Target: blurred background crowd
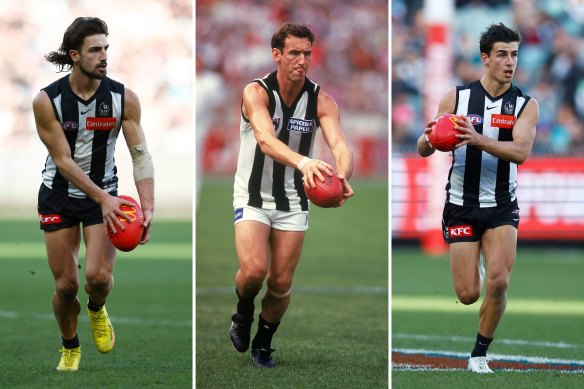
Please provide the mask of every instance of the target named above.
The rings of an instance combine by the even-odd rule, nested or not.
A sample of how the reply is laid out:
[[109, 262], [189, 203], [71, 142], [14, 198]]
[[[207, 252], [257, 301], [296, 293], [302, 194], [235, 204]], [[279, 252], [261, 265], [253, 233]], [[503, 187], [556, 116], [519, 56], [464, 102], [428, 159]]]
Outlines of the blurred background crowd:
[[[104, 20], [109, 26], [108, 76], [123, 83], [138, 94], [142, 108], [142, 123], [158, 172], [167, 171], [165, 175], [157, 174], [157, 191], [162, 201], [172, 196], [171, 202], [190, 204], [192, 188], [189, 183], [192, 177], [184, 177], [177, 181], [172, 174], [173, 170], [165, 168], [166, 164], [191, 166], [193, 147], [192, 143], [193, 39], [192, 0], [103, 0], [97, 3], [84, 0], [21, 0], [0, 2], [0, 35], [2, 42], [0, 53], [0, 184], [0, 208], [14, 209], [15, 202], [33, 216], [41, 173], [47, 152], [37, 135], [32, 110], [32, 100], [39, 90], [68, 73], [57, 73], [55, 66], [44, 60], [44, 55], [59, 48], [66, 28], [79, 16], [96, 16]], [[128, 152], [121, 138], [116, 155], [122, 184], [134, 191]], [[178, 187], [177, 182], [183, 182], [184, 186]]]
[[387, 176], [388, 98], [388, 0], [352, 0], [342, 1], [307, 0], [300, 3], [292, 1], [242, 0], [232, 1], [196, 0], [196, 100], [197, 146], [201, 148], [201, 166], [206, 173], [230, 173], [234, 171], [238, 151], [241, 93], [246, 84], [273, 71], [276, 67], [272, 60], [270, 43], [271, 37], [281, 23], [290, 20], [308, 24], [316, 35], [308, 77], [334, 97], [340, 108], [342, 128], [357, 153], [357, 170], [364, 174]]
[[[564, 156], [584, 156], [584, 1], [571, 0], [455, 0], [456, 14], [453, 26], [452, 43], [454, 50], [454, 85], [461, 85], [479, 78], [483, 72], [478, 43], [480, 34], [489, 24], [501, 22], [522, 33], [523, 40], [520, 46], [518, 68], [513, 82], [525, 93], [537, 99], [539, 103], [540, 117], [533, 153], [539, 155]], [[424, 55], [426, 24], [422, 9], [423, 0], [391, 0], [392, 76], [392, 153], [415, 152], [416, 141], [425, 124], [422, 112], [422, 81], [425, 70]]]

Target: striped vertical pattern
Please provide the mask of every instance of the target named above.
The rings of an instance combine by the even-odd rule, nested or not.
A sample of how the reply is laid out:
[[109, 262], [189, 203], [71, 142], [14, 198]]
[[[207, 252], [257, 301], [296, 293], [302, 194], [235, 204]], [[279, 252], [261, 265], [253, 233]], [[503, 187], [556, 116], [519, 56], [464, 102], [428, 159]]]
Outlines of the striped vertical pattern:
[[[242, 114], [240, 129], [241, 140], [237, 171], [234, 186], [234, 207], [238, 208], [247, 205], [260, 208], [293, 211], [308, 210], [308, 202], [304, 191], [301, 173], [295, 169], [284, 165], [263, 154], [258, 145], [248, 119]], [[279, 93], [275, 71], [265, 77], [254, 81], [265, 89], [269, 99], [268, 110], [274, 124], [275, 134], [278, 139], [293, 150], [305, 156], [311, 156], [314, 140], [314, 135], [319, 126], [316, 119], [318, 91], [319, 87], [307, 78], [304, 87], [291, 105], [287, 107]], [[306, 132], [291, 130], [289, 126], [291, 120], [299, 120], [305, 122], [311, 122], [311, 130]]]
[[[491, 207], [508, 203], [515, 200], [517, 165], [499, 158], [472, 146], [463, 146], [453, 151], [453, 162], [450, 170], [446, 187], [447, 195], [447, 201], [458, 205], [474, 207]], [[455, 113], [459, 115], [479, 115], [483, 122], [474, 124], [475, 130], [480, 134], [499, 141], [512, 141], [512, 129], [495, 127], [490, 124], [493, 114], [519, 117], [530, 97], [525, 95], [516, 87], [512, 85], [502, 96], [491, 97], [478, 80], [465, 86], [457, 87], [456, 105]]]
[[[101, 80], [98, 90], [89, 100], [84, 100], [74, 94], [69, 83], [69, 74], [43, 89], [51, 100], [56, 117], [61, 125], [70, 148], [72, 158], [79, 167], [99, 187], [109, 192], [116, 190], [118, 180], [114, 157], [116, 141], [120, 131], [123, 115], [124, 93], [124, 85], [107, 78]], [[43, 172], [43, 183], [49, 188], [76, 198], [86, 198], [85, 194], [62, 176], [58, 170], [51, 156], [49, 154]], [[113, 129], [103, 130], [88, 130], [85, 123], [90, 118], [116, 118], [116, 124]]]

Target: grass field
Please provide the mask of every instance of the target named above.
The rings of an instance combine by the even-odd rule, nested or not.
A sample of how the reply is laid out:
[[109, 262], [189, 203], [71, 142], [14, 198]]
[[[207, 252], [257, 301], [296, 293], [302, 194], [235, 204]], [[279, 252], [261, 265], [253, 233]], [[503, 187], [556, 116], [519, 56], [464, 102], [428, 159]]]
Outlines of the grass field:
[[59, 361], [60, 335], [51, 307], [51, 299], [54, 288], [51, 274], [46, 261], [43, 237], [36, 220], [18, 221], [0, 220], [0, 331], [2, 335], [0, 361], [0, 388], [78, 388], [82, 387], [143, 388], [192, 388], [192, 227], [190, 221], [180, 222], [157, 221], [153, 225], [152, 242], [129, 253], [119, 253], [114, 275], [116, 284], [107, 301], [107, 307], [116, 331], [116, 346], [110, 354], [100, 354], [93, 345], [85, 305], [87, 296], [83, 290], [83, 272], [81, 278], [80, 299], [82, 303], [79, 328], [82, 356], [80, 370], [76, 372], [59, 372], [55, 370]]
[[[352, 181], [356, 196], [340, 209], [321, 209], [313, 207], [310, 214], [310, 227], [306, 236], [303, 255], [295, 275], [291, 303], [271, 346], [278, 350], [272, 355], [278, 366], [273, 370], [257, 369], [252, 364], [249, 352], [241, 355], [234, 350], [229, 339], [230, 317], [235, 307], [234, 276], [238, 266], [233, 241], [232, 179], [207, 179], [203, 185], [196, 222], [196, 388], [388, 388], [388, 323], [387, 182]], [[256, 324], [259, 304], [259, 296], [256, 300]]]
[[[534, 248], [519, 246], [518, 258], [512, 273], [507, 310], [488, 354], [514, 355], [584, 361], [584, 289], [581, 282], [584, 263], [584, 249]], [[453, 289], [447, 257], [431, 258], [423, 255], [419, 249], [393, 247], [392, 255], [392, 349], [417, 349], [449, 351], [471, 353], [477, 329], [479, 303], [469, 306], [459, 304]], [[459, 387], [538, 388], [563, 388], [584, 387], [584, 374], [543, 371], [516, 372], [510, 371], [498, 371], [494, 374], [484, 376], [462, 371], [392, 371], [392, 388], [450, 388]]]

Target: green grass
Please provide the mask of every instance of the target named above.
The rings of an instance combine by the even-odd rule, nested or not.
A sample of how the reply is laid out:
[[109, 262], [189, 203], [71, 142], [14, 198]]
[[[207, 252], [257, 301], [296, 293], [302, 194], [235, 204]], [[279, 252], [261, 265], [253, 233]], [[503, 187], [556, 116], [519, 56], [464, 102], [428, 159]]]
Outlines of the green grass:
[[[532, 248], [519, 246], [518, 258], [513, 270], [509, 292], [507, 310], [488, 353], [497, 354], [535, 356], [574, 360], [584, 360], [584, 333], [581, 328], [584, 321], [584, 291], [581, 280], [584, 255], [583, 249]], [[392, 348], [413, 348], [462, 352], [470, 353], [477, 332], [479, 303], [469, 306], [462, 306], [457, 300], [452, 285], [448, 257], [428, 258], [418, 249], [393, 247], [392, 256]], [[497, 372], [493, 375], [484, 376], [470, 375], [466, 372], [431, 372], [397, 371], [392, 373], [392, 388], [447, 388], [454, 387], [555, 388], [584, 387], [584, 374], [571, 374], [552, 372]], [[544, 347], [540, 342], [565, 343], [572, 346], [564, 348], [550, 346]], [[426, 335], [431, 337], [421, 340], [409, 335]]]
[[234, 277], [238, 265], [233, 238], [232, 179], [213, 179], [206, 180], [203, 186], [197, 216], [196, 247], [196, 388], [258, 387], [265, 388], [386, 388], [388, 384], [388, 321], [387, 182], [356, 181], [352, 183], [356, 196], [340, 209], [322, 209], [312, 206], [302, 258], [295, 274], [291, 304], [271, 345], [278, 350], [273, 355], [278, 367], [269, 371], [252, 367], [250, 353], [240, 354], [233, 350], [228, 333], [230, 318], [235, 306]]
[[[0, 284], [3, 292], [0, 296], [0, 331], [3, 335], [0, 362], [0, 388], [64, 388], [97, 387], [128, 388], [132, 387], [157, 388], [167, 387], [192, 388], [192, 231], [191, 222], [156, 221], [151, 242], [129, 253], [119, 253], [115, 271], [115, 286], [108, 299], [107, 307], [116, 331], [116, 346], [110, 354], [100, 354], [93, 345], [85, 308], [80, 312], [78, 329], [82, 352], [80, 370], [72, 373], [59, 372], [55, 369], [59, 360], [60, 334], [50, 306], [54, 285], [44, 252], [42, 232], [38, 228], [38, 221], [0, 221]], [[83, 307], [87, 298], [82, 289], [84, 283], [82, 269], [80, 273], [81, 288], [79, 295]]]

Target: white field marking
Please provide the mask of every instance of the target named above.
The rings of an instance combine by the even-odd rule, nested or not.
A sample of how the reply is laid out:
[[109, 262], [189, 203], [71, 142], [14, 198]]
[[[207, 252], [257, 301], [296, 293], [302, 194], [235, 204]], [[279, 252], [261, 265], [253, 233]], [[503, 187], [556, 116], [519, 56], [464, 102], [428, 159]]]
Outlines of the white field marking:
[[[162, 326], [185, 327], [192, 327], [192, 320], [166, 320], [150, 319], [128, 318], [113, 316], [109, 316], [113, 324], [124, 324], [148, 326]], [[0, 310], [0, 318], [15, 319], [24, 319], [31, 318], [44, 321], [54, 321], [56, 317], [51, 313], [41, 313], [37, 312], [25, 313], [13, 311]], [[86, 315], [80, 314], [77, 320], [88, 322], [89, 320]]]
[[[540, 364], [563, 365], [580, 366], [584, 368], [584, 360], [573, 360], [530, 356], [497, 354], [489, 354], [487, 358], [491, 361], [508, 362], [513, 362], [529, 364]], [[423, 354], [426, 356], [447, 357], [461, 359], [469, 359], [469, 352], [457, 352], [438, 350], [416, 349], [392, 349], [392, 352], [397, 352], [405, 354]]]
[[[516, 339], [503, 339], [497, 338], [496, 343], [498, 344], [515, 345], [539, 347], [556, 348], [560, 349], [583, 348], [584, 345], [580, 344], [571, 344], [563, 342], [553, 342], [531, 341]], [[475, 341], [476, 339], [471, 337], [453, 336], [440, 336], [416, 334], [398, 333], [393, 333], [392, 337], [399, 339], [411, 339], [416, 340], [437, 341], [441, 342], [445, 341], [470, 343]]]
[[[454, 368], [440, 368], [426, 367], [423, 365], [399, 364], [392, 364], [392, 371], [412, 371], [435, 372], [465, 371], [468, 369]], [[502, 369], [496, 369], [497, 372], [504, 372], [525, 373], [545, 371], [541, 369], [513, 369], [506, 368]], [[571, 374], [569, 373], [577, 374], [584, 373], [584, 370], [576, 369], [578, 370], [555, 370], [554, 368], [553, 372], [558, 373]]]
[[[387, 287], [378, 287], [357, 286], [353, 287], [292, 287], [291, 293], [298, 293], [302, 294], [306, 293], [325, 294], [378, 294], [387, 295], [388, 291]], [[196, 287], [196, 295], [228, 295], [235, 294], [235, 289], [234, 285], [229, 287]]]
[[[124, 252], [118, 251], [117, 256], [118, 260], [135, 259], [143, 260], [148, 259], [154, 259], [158, 260], [165, 259], [183, 259], [192, 260], [192, 245], [189, 243], [149, 243], [143, 246], [139, 246], [134, 250], [130, 252]], [[35, 259], [46, 260], [46, 254], [45, 245], [41, 237], [39, 242], [30, 243], [16, 242], [0, 242], [0, 260], [7, 260], [27, 258]], [[85, 247], [81, 244], [78, 257], [83, 259], [85, 255]]]
[[[481, 300], [474, 304], [467, 307], [458, 301], [455, 295], [451, 297], [437, 296], [392, 296], [392, 311], [437, 312], [469, 313], [476, 314], [479, 310]], [[507, 304], [506, 315], [523, 314], [557, 315], [580, 316], [584, 316], [584, 300], [554, 300], [532, 299], [524, 299], [510, 298]]]

